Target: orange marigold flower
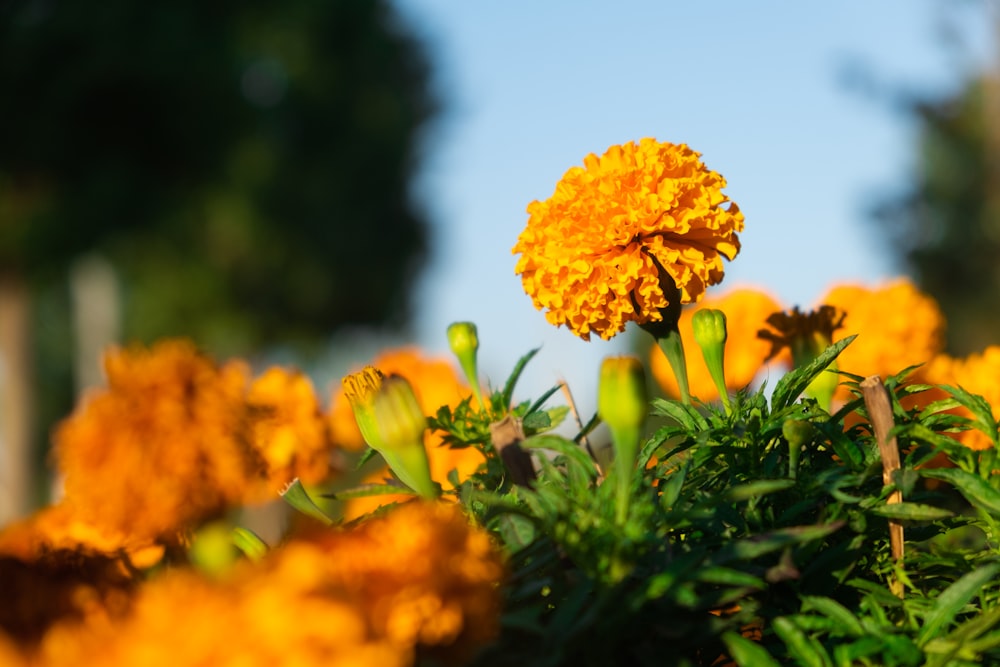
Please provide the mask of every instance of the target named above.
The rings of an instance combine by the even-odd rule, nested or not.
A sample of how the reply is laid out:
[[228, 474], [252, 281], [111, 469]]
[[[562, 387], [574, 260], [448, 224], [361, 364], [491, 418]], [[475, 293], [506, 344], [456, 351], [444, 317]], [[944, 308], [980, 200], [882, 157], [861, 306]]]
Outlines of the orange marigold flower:
[[311, 381], [301, 371], [272, 367], [252, 382], [247, 396], [251, 418], [251, 443], [265, 463], [267, 482], [263, 491], [266, 497], [272, 497], [296, 477], [306, 484], [318, 483], [328, 477], [331, 471], [331, 457], [332, 445], [327, 418], [322, 411]]
[[61, 623], [44, 637], [39, 665], [83, 664], [89, 667], [139, 664], [154, 667], [180, 664], [265, 666], [302, 665], [379, 665], [403, 667], [415, 664], [417, 648], [430, 657], [453, 663], [464, 660], [498, 633], [501, 598], [499, 587], [506, 568], [486, 532], [471, 525], [458, 509], [440, 504], [413, 503], [347, 531], [326, 529], [292, 539], [271, 552], [261, 563], [243, 563], [224, 578], [212, 581], [187, 570], [170, 570], [144, 586], [135, 600], [129, 617], [113, 623]]
[[[834, 335], [834, 342], [853, 334], [859, 335], [838, 357], [838, 365], [841, 370], [861, 376], [879, 375], [884, 378], [895, 374], [912, 365], [927, 363], [943, 350], [944, 342], [945, 319], [936, 301], [920, 291], [909, 280], [899, 279], [875, 288], [852, 284], [835, 286], [821, 299], [821, 303], [828, 304], [845, 312], [842, 326]], [[846, 399], [849, 394], [845, 386], [840, 386], [838, 396]]]
[[674, 298], [684, 305], [700, 300], [707, 286], [721, 282], [724, 271], [722, 257], [732, 260], [741, 249], [737, 233], [743, 230], [744, 214], [721, 192], [726, 184], [721, 175], [704, 167], [699, 154], [687, 147], [646, 138], [639, 141], [610, 147], [602, 156], [588, 155], [581, 166], [569, 168], [548, 200], [532, 202], [527, 208], [530, 217], [512, 252], [521, 255], [514, 270], [520, 274], [525, 291], [553, 325], [564, 325], [586, 341], [592, 332], [607, 340], [624, 329], [629, 320], [641, 324], [662, 321], [663, 311]]
[[[753, 288], [740, 288], [716, 297], [707, 295], [699, 307], [717, 309], [725, 312], [727, 324], [727, 338], [724, 365], [727, 388], [736, 391], [750, 384], [764, 367], [771, 348], [771, 344], [757, 336], [758, 331], [764, 327], [768, 317], [782, 308], [774, 297], [761, 290]], [[688, 377], [691, 394], [704, 401], [712, 401], [719, 398], [718, 391], [705, 364], [695, 358], [688, 358]], [[660, 347], [654, 344], [650, 353], [650, 362], [652, 374], [663, 391], [672, 396], [679, 396], [679, 390], [674, 373]], [[692, 319], [696, 308], [688, 308], [682, 312], [678, 326], [685, 350], [697, 351], [692, 330]], [[787, 363], [788, 357], [787, 352], [778, 359], [778, 363]]]
[[258, 464], [241, 434], [246, 422], [245, 392], [248, 380], [247, 366], [236, 362], [219, 367], [188, 342], [171, 339], [147, 348], [112, 349], [105, 358], [107, 388], [90, 392], [73, 413], [58, 426], [54, 434], [54, 452], [60, 470], [65, 476], [65, 493], [83, 521], [140, 539], [172, 539], [182, 530], [220, 512], [243, 499]]
[[[942, 355], [935, 357], [919, 374], [920, 380], [932, 384], [958, 386], [971, 393], [982, 396], [993, 409], [995, 415], [1000, 405], [1000, 384], [997, 379], [1000, 378], [1000, 346], [989, 346], [981, 354], [973, 354], [963, 359]], [[955, 434], [956, 438], [971, 449], [987, 449], [994, 446], [988, 436], [980, 431], [974, 429]], [[956, 408], [953, 412], [968, 418], [973, 416], [964, 408]], [[944, 398], [937, 389], [929, 392], [933, 398]]]

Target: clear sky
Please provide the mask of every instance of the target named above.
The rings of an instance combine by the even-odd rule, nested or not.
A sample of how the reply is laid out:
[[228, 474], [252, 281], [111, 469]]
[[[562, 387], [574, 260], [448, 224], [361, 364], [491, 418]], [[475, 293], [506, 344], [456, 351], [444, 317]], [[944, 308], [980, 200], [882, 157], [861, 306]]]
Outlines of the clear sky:
[[[988, 1], [842, 0], [835, 2], [722, 1], [396, 0], [397, 7], [427, 44], [445, 113], [428, 139], [417, 194], [434, 222], [433, 262], [418, 286], [418, 319], [412, 339], [432, 351], [446, 351], [445, 327], [454, 320], [472, 320], [479, 325], [483, 371], [497, 385], [522, 352], [543, 346], [519, 392], [522, 398], [538, 394], [561, 377], [569, 381], [583, 412], [593, 411], [596, 371], [602, 356], [625, 350], [628, 340], [582, 342], [568, 331], [550, 326], [521, 289], [510, 250], [527, 221], [526, 204], [549, 196], [561, 175], [588, 153], [646, 136], [690, 146], [728, 180], [727, 193], [747, 215], [741, 254], [727, 268], [726, 280], [716, 290], [744, 283], [768, 288], [787, 305], [809, 306], [835, 281], [876, 282], [899, 272], [865, 210], [878, 195], [904, 186], [912, 162], [914, 124], [884, 100], [846, 82], [859, 79], [933, 94], [950, 92], [997, 53], [990, 30], [999, 8]], [[943, 38], [949, 33], [961, 46], [948, 49]]]

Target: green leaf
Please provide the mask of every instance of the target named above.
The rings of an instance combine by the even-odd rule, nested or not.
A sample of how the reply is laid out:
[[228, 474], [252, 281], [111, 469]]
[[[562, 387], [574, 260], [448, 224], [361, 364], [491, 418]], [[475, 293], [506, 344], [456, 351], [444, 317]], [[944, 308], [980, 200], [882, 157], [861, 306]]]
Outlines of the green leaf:
[[935, 636], [946, 625], [953, 622], [955, 618], [975, 596], [979, 594], [983, 587], [992, 582], [1000, 571], [1000, 563], [992, 563], [981, 567], [963, 576], [937, 596], [932, 607], [924, 618], [924, 622], [917, 636], [917, 644], [923, 645]]
[[738, 587], [746, 587], [763, 590], [767, 587], [766, 583], [762, 579], [741, 571], [724, 567], [708, 565], [698, 570], [695, 574], [697, 580], [707, 583]]
[[312, 499], [297, 477], [280, 493], [283, 500], [300, 512], [318, 520], [326, 525], [331, 525], [334, 523]]
[[535, 540], [536, 532], [533, 522], [525, 517], [510, 513], [506, 513], [497, 518], [497, 526], [505, 546], [512, 553], [516, 553], [528, 546]]
[[551, 419], [548, 413], [544, 411], [538, 411], [527, 414], [522, 421], [522, 426], [525, 431], [537, 431], [550, 428], [552, 425]]
[[845, 634], [856, 637], [860, 637], [866, 634], [864, 627], [855, 615], [843, 605], [831, 598], [819, 596], [802, 596], [803, 605], [801, 610], [806, 611], [813, 610], [836, 622], [841, 634]]
[[679, 469], [670, 473], [659, 486], [661, 507], [668, 509], [672, 508], [676, 503], [679, 497], [692, 462], [692, 458], [687, 458]]
[[844, 521], [840, 521], [823, 525], [803, 526], [781, 529], [726, 543], [711, 558], [712, 563], [721, 564], [734, 560], [751, 560], [793, 544], [806, 542], [821, 539], [834, 532], [844, 525]]
[[596, 469], [594, 463], [590, 457], [579, 445], [560, 436], [549, 434], [530, 436], [519, 444], [525, 450], [536, 449], [545, 449], [557, 452], [578, 465], [593, 471], [596, 477]]
[[924, 504], [908, 502], [881, 505], [870, 510], [874, 514], [892, 519], [915, 521], [933, 521], [953, 517], [954, 513], [942, 508]]
[[687, 432], [693, 434], [709, 428], [709, 423], [705, 418], [696, 408], [676, 401], [661, 399], [654, 399], [651, 403], [653, 414], [670, 418], [685, 428]]
[[543, 404], [553, 395], [562, 388], [562, 383], [551, 388], [541, 395], [529, 408], [526, 414], [527, 416], [540, 409]]
[[362, 454], [359, 458], [354, 470], [359, 470], [370, 460], [378, 455], [378, 452], [370, 447], [368, 447]]
[[795, 486], [795, 480], [789, 479], [778, 479], [774, 480], [761, 480], [731, 487], [725, 496], [729, 500], [738, 502], [786, 490]]
[[954, 396], [959, 402], [971, 412], [974, 417], [974, 421], [979, 430], [988, 436], [993, 443], [997, 445], [997, 431], [996, 422], [990, 405], [982, 396], [969, 392], [963, 388], [955, 386], [943, 385], [944, 389]]
[[234, 545], [247, 556], [250, 560], [255, 562], [260, 560], [266, 555], [269, 550], [268, 546], [255, 532], [243, 527], [237, 526], [232, 529], [231, 539]]
[[857, 335], [852, 335], [833, 344], [808, 364], [800, 368], [796, 368], [782, 377], [776, 384], [771, 400], [772, 410], [777, 411], [793, 404], [815, 378], [828, 367], [850, 343], [855, 339]]
[[724, 633], [722, 637], [731, 658], [739, 667], [781, 667], [780, 663], [775, 660], [765, 648], [758, 643], [746, 638], [735, 632], [729, 631]]
[[511, 405], [514, 389], [525, 367], [540, 350], [540, 348], [535, 348], [520, 358], [516, 364], [511, 374], [507, 380], [501, 394], [503, 407], [506, 408]]
[[772, 627], [785, 644], [789, 652], [799, 664], [805, 667], [833, 667], [832, 660], [818, 640], [808, 636], [794, 621], [787, 617], [776, 617], [772, 623]]
[[415, 496], [416, 494], [410, 489], [401, 485], [389, 484], [366, 484], [335, 492], [324, 494], [321, 497], [339, 500], [344, 500], [382, 495], [404, 495]]
[[948, 482], [952, 485], [973, 505], [990, 513], [995, 516], [1000, 516], [1000, 491], [994, 488], [985, 480], [978, 476], [963, 470], [955, 468], [938, 468], [936, 469], [922, 469], [918, 472], [924, 477], [943, 480]]

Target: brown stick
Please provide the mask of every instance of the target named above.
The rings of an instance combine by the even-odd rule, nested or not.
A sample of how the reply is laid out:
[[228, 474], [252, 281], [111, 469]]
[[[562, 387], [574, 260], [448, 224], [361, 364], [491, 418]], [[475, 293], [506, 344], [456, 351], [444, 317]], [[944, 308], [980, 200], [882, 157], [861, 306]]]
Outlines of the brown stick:
[[[895, 425], [887, 391], [880, 377], [876, 375], [867, 377], [859, 384], [873, 428], [883, 465], [883, 483], [888, 485], [893, 483], [893, 473], [901, 467], [897, 439], [888, 435]], [[900, 561], [904, 554], [904, 536], [902, 523], [890, 519], [889, 524], [891, 553], [895, 561]], [[897, 489], [887, 498], [887, 504], [894, 504], [902, 502], [902, 492]], [[898, 597], [902, 597], [902, 585], [897, 581], [892, 581], [892, 588]]]
[[491, 440], [507, 470], [511, 480], [517, 485], [531, 487], [536, 477], [530, 455], [520, 447], [520, 443], [525, 439], [525, 434], [520, 420], [508, 415], [501, 420], [490, 425]]

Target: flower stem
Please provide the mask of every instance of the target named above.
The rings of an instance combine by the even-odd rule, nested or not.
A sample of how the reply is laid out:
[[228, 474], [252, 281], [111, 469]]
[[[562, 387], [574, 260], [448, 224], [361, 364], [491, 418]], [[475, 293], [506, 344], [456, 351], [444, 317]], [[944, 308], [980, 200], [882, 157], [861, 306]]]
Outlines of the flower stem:
[[680, 400], [686, 405], [690, 405], [691, 401], [683, 343], [679, 331], [675, 329], [657, 338], [657, 342], [664, 353], [675, 375], [680, 393]]

